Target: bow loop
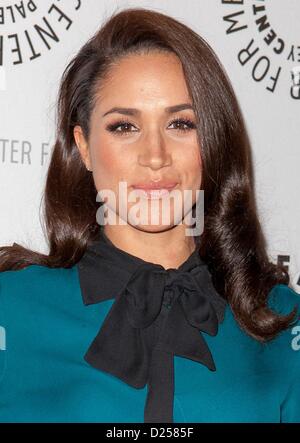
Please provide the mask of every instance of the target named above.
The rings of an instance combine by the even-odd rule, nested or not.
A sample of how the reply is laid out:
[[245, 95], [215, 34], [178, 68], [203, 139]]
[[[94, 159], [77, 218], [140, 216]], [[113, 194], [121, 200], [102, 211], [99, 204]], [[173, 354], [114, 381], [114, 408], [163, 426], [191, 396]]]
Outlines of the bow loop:
[[218, 320], [215, 312], [211, 305], [209, 299], [203, 292], [203, 287], [209, 283], [209, 280], [207, 276], [207, 271], [204, 266], [195, 268], [189, 272], [183, 272], [176, 269], [168, 269], [165, 289], [171, 289], [175, 292], [173, 300], [174, 304], [177, 299], [181, 306], [187, 321], [194, 327], [211, 335], [216, 335], [218, 328]]
[[164, 291], [164, 269], [157, 264], [157, 269], [153, 269], [153, 266], [145, 265], [138, 268], [132, 275], [125, 288], [123, 296], [126, 301], [126, 311], [128, 320], [134, 328], [147, 328], [152, 324], [160, 312]]
[[183, 310], [186, 318], [190, 325], [202, 331], [214, 336], [218, 330], [218, 322], [216, 314], [212, 308], [210, 303], [208, 299], [197, 293], [188, 291], [184, 291], [179, 300]]
[[185, 314], [187, 321], [194, 327], [213, 336], [217, 334], [218, 328], [218, 319], [215, 310], [213, 309], [211, 301], [206, 293], [209, 282], [208, 275], [204, 267], [199, 267], [194, 270], [194, 272], [189, 273], [189, 279], [191, 282], [192, 289], [185, 287], [183, 293], [179, 300]]

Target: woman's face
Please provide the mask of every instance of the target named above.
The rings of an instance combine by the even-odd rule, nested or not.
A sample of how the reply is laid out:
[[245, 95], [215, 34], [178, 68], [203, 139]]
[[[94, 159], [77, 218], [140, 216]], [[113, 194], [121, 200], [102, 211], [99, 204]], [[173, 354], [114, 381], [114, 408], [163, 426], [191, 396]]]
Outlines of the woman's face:
[[[201, 159], [195, 125], [196, 121], [180, 61], [174, 54], [152, 52], [145, 55], [133, 55], [127, 56], [111, 69], [101, 87], [91, 119], [89, 140], [85, 140], [78, 125], [74, 130], [75, 140], [87, 168], [92, 170], [94, 181], [97, 191], [110, 190], [115, 197], [115, 206], [112, 199], [106, 200], [108, 206], [116, 215], [117, 224], [122, 220], [138, 229], [154, 232], [169, 229], [176, 224], [181, 224], [185, 215], [190, 212], [197, 199], [196, 190], [200, 190], [201, 180]], [[175, 197], [169, 198], [170, 194], [164, 197], [159, 194], [146, 195], [135, 188], [143, 185], [151, 187], [150, 182], [157, 180], [177, 185], [171, 192]], [[147, 218], [142, 220], [132, 219], [132, 215], [140, 215], [132, 210], [139, 203], [143, 210], [148, 210]], [[165, 206], [169, 219], [162, 219], [162, 206], [167, 199], [170, 205]], [[126, 182], [125, 186], [126, 192], [122, 194], [119, 187], [119, 182]], [[190, 195], [184, 204], [184, 190], [190, 190]], [[185, 105], [180, 109], [167, 110], [178, 105]], [[155, 223], [150, 217], [159, 216]], [[165, 183], [157, 186], [164, 188]], [[128, 200], [131, 192], [132, 198]]]

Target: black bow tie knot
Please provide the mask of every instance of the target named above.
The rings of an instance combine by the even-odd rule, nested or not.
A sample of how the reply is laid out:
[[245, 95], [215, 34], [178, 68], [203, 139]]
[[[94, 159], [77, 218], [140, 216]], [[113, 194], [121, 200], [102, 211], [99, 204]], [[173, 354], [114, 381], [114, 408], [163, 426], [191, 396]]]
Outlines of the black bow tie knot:
[[[193, 326], [212, 335], [216, 335], [218, 323], [215, 312], [210, 303], [208, 297], [201, 294], [201, 283], [204, 284], [204, 275], [202, 267], [197, 267], [188, 272], [170, 268], [166, 270], [160, 265], [153, 266], [145, 264], [138, 268], [132, 275], [126, 286], [123, 297], [127, 300], [126, 309], [129, 323], [135, 328], [147, 328], [153, 323], [159, 314], [163, 305], [170, 309], [178, 301], [187, 321]], [[203, 282], [198, 283], [200, 278]]]

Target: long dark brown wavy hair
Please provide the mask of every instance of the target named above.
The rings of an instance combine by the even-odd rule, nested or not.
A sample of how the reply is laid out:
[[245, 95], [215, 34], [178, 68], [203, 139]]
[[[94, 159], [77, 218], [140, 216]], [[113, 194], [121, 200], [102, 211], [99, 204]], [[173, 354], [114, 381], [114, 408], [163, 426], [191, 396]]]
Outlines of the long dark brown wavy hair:
[[86, 247], [98, 237], [100, 227], [96, 220], [96, 215], [99, 205], [96, 200], [97, 193], [91, 173], [87, 171], [74, 140], [73, 127], [80, 124], [88, 141], [91, 113], [95, 104], [96, 93], [115, 62], [128, 54], [145, 52], [153, 50], [167, 51], [177, 55], [182, 64], [187, 85], [195, 110], [197, 122], [197, 134], [202, 157], [203, 173], [201, 188], [204, 192], [204, 229], [199, 247], [200, 255], [208, 264], [216, 290], [227, 300], [238, 323], [246, 333], [261, 342], [269, 341], [283, 330], [288, 328], [295, 318], [296, 308], [288, 315], [280, 315], [267, 307], [268, 293], [275, 284], [289, 284], [289, 275], [284, 266], [272, 263], [268, 259], [265, 240], [257, 213], [250, 145], [241, 111], [232, 86], [223, 66], [209, 44], [200, 36], [184, 24], [165, 14], [143, 8], [129, 8], [122, 11], [115, 11], [105, 22], [94, 36], [86, 42], [64, 70], [59, 87], [57, 109], [56, 136], [43, 195], [43, 228], [49, 248], [48, 255], [24, 247], [16, 243], [0, 248], [0, 271], [21, 269], [32, 264], [37, 264], [53, 268], [60, 267], [69, 268], [76, 264], [85, 252]]

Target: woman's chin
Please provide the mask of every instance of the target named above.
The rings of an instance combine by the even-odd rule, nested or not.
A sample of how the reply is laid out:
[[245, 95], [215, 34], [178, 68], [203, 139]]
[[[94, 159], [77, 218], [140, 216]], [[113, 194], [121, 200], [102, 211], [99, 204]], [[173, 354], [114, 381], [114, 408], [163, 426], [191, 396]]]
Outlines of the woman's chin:
[[131, 224], [129, 221], [129, 224], [135, 228], [144, 232], [154, 233], [158, 233], [167, 231], [175, 227], [173, 226], [175, 225], [169, 225], [159, 224], [153, 225], [155, 224], [141, 224], [143, 223], [137, 224]]

